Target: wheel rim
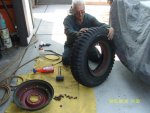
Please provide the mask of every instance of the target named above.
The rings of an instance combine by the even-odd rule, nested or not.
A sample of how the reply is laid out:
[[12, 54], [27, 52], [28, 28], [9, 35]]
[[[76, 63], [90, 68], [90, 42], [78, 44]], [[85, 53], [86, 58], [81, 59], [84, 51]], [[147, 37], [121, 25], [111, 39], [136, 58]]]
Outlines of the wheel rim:
[[98, 77], [103, 75], [105, 73], [109, 66], [110, 59], [111, 59], [110, 55], [110, 51], [108, 51], [109, 47], [108, 44], [103, 41], [99, 41], [98, 43], [92, 44], [93, 45], [88, 48], [91, 48], [92, 46], [99, 45], [101, 49], [101, 53], [102, 57], [101, 55], [102, 58], [103, 56], [102, 61], [96, 63], [98, 64], [95, 64], [95, 68], [93, 70], [89, 65], [88, 59], [87, 62], [88, 68], [92, 76]]

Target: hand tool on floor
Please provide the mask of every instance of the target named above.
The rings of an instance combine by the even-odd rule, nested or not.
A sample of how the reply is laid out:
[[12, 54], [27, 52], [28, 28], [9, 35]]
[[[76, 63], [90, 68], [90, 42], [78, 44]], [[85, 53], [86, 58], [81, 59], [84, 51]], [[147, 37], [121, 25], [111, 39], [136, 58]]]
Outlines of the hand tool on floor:
[[39, 47], [40, 51], [42, 48], [47, 46], [47, 47], [52, 45], [49, 43], [44, 43], [42, 40], [41, 43], [40, 42]]
[[61, 66], [58, 66], [58, 75], [56, 77], [56, 81], [60, 81], [58, 82], [63, 81], [64, 81], [64, 77], [65, 76], [61, 75]]

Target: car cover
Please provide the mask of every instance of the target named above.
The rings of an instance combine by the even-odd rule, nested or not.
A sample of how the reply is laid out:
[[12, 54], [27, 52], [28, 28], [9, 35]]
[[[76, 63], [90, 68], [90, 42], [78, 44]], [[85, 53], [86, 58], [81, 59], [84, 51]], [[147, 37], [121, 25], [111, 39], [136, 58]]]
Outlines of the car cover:
[[114, 0], [114, 1], [111, 7], [110, 14], [110, 22], [112, 27], [114, 27], [115, 31], [114, 41], [116, 49], [116, 53], [122, 63], [135, 75], [137, 75], [143, 80], [147, 83], [150, 84], [150, 0]]

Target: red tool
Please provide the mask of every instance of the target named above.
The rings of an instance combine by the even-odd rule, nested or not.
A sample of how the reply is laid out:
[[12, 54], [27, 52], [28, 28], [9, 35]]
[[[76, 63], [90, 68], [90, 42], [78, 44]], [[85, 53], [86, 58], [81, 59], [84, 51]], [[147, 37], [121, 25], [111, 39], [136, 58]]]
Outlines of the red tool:
[[54, 71], [54, 67], [52, 66], [49, 66], [45, 67], [37, 69], [34, 68], [33, 71], [33, 73], [39, 72], [44, 73], [53, 73]]

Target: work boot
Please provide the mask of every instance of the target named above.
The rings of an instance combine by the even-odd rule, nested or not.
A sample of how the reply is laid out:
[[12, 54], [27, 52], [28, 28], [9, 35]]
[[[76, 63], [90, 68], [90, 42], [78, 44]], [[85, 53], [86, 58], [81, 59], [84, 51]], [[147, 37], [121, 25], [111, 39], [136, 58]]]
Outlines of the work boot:
[[62, 57], [62, 62], [64, 66], [66, 66], [70, 65], [70, 60], [67, 58]]
[[64, 46], [64, 51], [62, 57], [62, 61], [63, 65], [67, 66], [70, 65], [71, 54], [71, 50], [72, 50], [70, 47]]

